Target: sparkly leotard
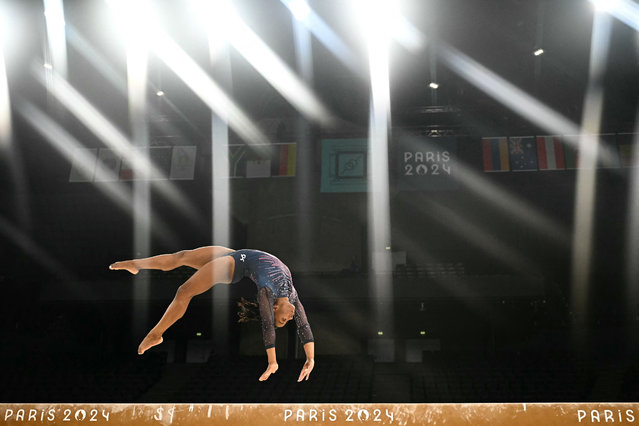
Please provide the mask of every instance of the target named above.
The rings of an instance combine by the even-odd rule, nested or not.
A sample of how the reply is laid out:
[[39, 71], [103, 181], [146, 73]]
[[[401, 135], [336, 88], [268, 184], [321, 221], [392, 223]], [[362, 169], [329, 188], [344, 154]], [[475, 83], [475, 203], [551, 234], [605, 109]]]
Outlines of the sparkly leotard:
[[235, 283], [248, 276], [257, 285], [258, 291], [257, 296], [261, 319], [264, 343], [267, 349], [275, 346], [275, 332], [273, 307], [276, 298], [288, 297], [290, 303], [295, 306], [294, 318], [297, 328], [298, 335], [303, 345], [313, 341], [313, 335], [304, 310], [292, 282], [291, 274], [287, 266], [276, 257], [263, 251], [247, 249], [242, 249], [229, 254], [235, 261], [235, 268], [232, 282]]

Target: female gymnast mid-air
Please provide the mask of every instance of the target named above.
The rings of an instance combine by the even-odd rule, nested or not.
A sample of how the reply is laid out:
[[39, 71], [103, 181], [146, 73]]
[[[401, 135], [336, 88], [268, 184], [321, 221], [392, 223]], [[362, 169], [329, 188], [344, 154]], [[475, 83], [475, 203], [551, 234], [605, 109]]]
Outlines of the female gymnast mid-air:
[[[297, 381], [307, 380], [314, 367], [314, 344], [313, 335], [304, 310], [292, 282], [291, 274], [287, 266], [274, 256], [266, 252], [248, 249], [234, 250], [219, 246], [210, 246], [187, 250], [145, 258], [115, 262], [108, 267], [112, 270], [125, 270], [136, 275], [140, 269], [156, 269], [167, 271], [184, 265], [198, 270], [177, 289], [175, 297], [158, 323], [150, 331], [139, 346], [138, 353], [142, 354], [151, 347], [163, 343], [162, 335], [168, 328], [184, 315], [190, 301], [193, 297], [206, 291], [216, 284], [229, 284], [238, 282], [244, 277], [248, 277], [257, 285], [259, 313], [261, 318], [263, 335], [268, 361], [268, 367], [258, 380], [263, 381], [278, 370], [275, 347], [275, 327], [283, 327], [290, 319], [295, 319], [298, 335], [303, 345], [306, 356], [306, 361]], [[240, 322], [247, 319], [247, 306], [249, 302], [243, 301], [237, 304], [241, 307]]]

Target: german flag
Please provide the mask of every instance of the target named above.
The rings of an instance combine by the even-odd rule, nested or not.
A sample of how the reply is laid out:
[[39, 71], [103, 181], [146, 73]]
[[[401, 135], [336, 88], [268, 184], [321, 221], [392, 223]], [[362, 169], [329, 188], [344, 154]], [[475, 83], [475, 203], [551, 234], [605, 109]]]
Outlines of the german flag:
[[296, 145], [294, 142], [289, 144], [275, 144], [276, 149], [273, 154], [271, 164], [271, 176], [295, 176], [296, 172]]

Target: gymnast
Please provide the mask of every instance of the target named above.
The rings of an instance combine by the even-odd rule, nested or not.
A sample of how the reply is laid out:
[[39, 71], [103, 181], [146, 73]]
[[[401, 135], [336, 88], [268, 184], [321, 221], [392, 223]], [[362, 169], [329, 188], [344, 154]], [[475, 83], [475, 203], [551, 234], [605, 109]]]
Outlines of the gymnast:
[[[238, 282], [244, 277], [248, 277], [257, 284], [259, 313], [261, 319], [263, 336], [268, 362], [268, 367], [258, 380], [265, 381], [278, 370], [275, 347], [275, 327], [283, 327], [290, 319], [295, 319], [298, 335], [303, 345], [306, 356], [306, 360], [297, 382], [307, 380], [314, 367], [314, 344], [313, 335], [304, 310], [293, 284], [290, 271], [278, 258], [266, 252], [248, 249], [234, 250], [219, 246], [210, 246], [187, 250], [145, 258], [115, 262], [108, 267], [112, 270], [125, 270], [135, 275], [142, 269], [156, 269], [167, 271], [185, 265], [198, 270], [178, 288], [175, 297], [158, 323], [149, 332], [139, 346], [138, 353], [142, 354], [151, 347], [163, 342], [162, 334], [173, 324], [184, 315], [190, 301], [193, 297], [206, 291], [216, 284], [229, 284]], [[247, 318], [247, 301], [241, 300], [240, 323]]]

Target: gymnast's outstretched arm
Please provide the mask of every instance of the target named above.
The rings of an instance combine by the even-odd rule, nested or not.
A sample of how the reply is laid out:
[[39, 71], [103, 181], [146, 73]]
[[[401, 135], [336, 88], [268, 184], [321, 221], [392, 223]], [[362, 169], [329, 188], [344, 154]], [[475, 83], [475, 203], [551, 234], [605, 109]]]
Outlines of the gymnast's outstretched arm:
[[298, 381], [299, 383], [303, 380], [308, 380], [310, 374], [314, 367], [314, 342], [312, 341], [304, 344], [304, 349], [306, 356], [306, 361], [299, 376]]

